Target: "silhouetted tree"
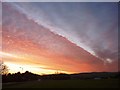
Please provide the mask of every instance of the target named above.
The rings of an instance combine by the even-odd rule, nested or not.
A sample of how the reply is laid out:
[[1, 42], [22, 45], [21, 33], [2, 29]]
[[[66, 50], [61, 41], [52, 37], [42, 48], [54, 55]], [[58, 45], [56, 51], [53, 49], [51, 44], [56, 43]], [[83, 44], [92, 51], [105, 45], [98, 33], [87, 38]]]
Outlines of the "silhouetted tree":
[[3, 75], [7, 75], [9, 72], [9, 70], [7, 66], [2, 62], [1, 64], [0, 62], [0, 74]]
[[36, 80], [40, 79], [40, 75], [34, 74], [28, 71], [24, 72], [26, 73], [22, 73], [18, 72], [13, 74], [10, 74], [10, 73], [6, 75], [2, 75], [2, 82], [6, 83], [7, 82], [16, 82], [29, 81]]

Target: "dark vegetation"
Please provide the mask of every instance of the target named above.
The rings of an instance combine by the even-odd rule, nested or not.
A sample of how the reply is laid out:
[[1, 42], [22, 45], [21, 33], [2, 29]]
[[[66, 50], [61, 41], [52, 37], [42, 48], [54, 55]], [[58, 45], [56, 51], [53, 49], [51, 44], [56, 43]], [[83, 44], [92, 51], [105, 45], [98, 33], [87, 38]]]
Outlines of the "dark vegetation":
[[79, 80], [78, 79], [82, 80], [91, 79], [118, 79], [120, 75], [120, 73], [116, 72], [100, 72], [86, 73], [72, 74], [66, 74], [62, 73], [56, 74], [44, 75], [40, 75], [34, 74], [30, 72], [26, 71], [25, 73], [21, 73], [19, 72], [14, 74], [10, 74], [10, 73], [6, 75], [2, 75], [2, 81], [3, 83], [12, 82], [17, 82], [30, 81], [39, 80], [37, 81], [46, 80], [77, 80], [75, 79]]
[[10, 73], [6, 75], [2, 75], [2, 81], [3, 83], [10, 82], [19, 82], [26, 81], [37, 80], [40, 76], [27, 71], [25, 73], [21, 73], [19, 72], [14, 74], [10, 74]]

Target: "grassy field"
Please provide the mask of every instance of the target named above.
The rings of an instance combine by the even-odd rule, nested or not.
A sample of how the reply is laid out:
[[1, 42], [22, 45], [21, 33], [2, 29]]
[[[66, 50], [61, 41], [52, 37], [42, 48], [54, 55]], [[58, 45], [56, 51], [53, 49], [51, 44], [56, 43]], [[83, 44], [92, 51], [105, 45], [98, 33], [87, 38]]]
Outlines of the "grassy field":
[[3, 89], [6, 88], [118, 88], [118, 79], [103, 79], [99, 80], [51, 80], [37, 81], [26, 82], [22, 82], [18, 83], [19, 82], [15, 83], [4, 83], [3, 85]]

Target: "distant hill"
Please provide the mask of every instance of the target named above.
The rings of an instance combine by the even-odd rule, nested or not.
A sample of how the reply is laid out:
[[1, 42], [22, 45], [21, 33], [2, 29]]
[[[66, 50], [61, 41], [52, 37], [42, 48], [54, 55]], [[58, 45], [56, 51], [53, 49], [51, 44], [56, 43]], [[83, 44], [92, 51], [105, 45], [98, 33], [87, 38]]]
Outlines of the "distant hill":
[[119, 78], [120, 73], [118, 72], [93, 72], [91, 73], [83, 73], [75, 74], [71, 74], [71, 78], [74, 79], [99, 79], [97, 78], [102, 79], [115, 78]]

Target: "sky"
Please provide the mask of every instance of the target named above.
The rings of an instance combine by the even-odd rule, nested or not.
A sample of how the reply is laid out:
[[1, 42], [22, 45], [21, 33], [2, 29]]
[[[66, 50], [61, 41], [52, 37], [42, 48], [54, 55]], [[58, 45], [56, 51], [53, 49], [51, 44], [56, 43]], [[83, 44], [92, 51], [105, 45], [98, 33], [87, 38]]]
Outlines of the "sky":
[[1, 46], [2, 44], [2, 49], [0, 53], [1, 57], [4, 62], [10, 69], [11, 74], [18, 71], [23, 72], [27, 70], [39, 74], [48, 74], [57, 72], [72, 73], [91, 72], [114, 71], [118, 71], [118, 8], [118, 4], [114, 2], [110, 3], [110, 2], [106, 3], [104, 2], [100, 3], [96, 2], [97, 3], [87, 2], [86, 3], [80, 2], [61, 2], [57, 3], [51, 2], [13, 2], [9, 3], [5, 2], [2, 5], [2, 30], [1, 28], [2, 35], [1, 40], [2, 38]]

